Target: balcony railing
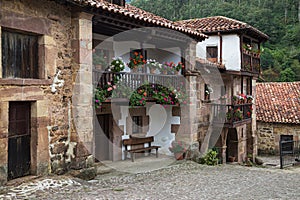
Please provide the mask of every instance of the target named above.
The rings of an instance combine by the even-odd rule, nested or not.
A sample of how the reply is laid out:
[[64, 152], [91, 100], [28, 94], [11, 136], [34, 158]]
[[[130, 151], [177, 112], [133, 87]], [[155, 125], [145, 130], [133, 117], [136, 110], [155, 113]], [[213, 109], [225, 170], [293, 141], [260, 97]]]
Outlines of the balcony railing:
[[151, 84], [160, 85], [168, 88], [171, 87], [175, 89], [179, 87], [180, 88], [182, 88], [184, 84], [184, 77], [181, 75], [170, 75], [158, 74], [140, 73], [118, 72], [118, 73], [106, 71], [98, 70], [93, 70], [93, 78], [95, 85], [100, 88], [104, 88], [109, 82], [113, 84], [120, 84], [125, 87], [127, 87], [133, 90], [135, 90], [145, 84]]
[[223, 126], [234, 127], [247, 123], [251, 123], [252, 109], [252, 104], [240, 104], [234, 105], [216, 104], [212, 104], [212, 113], [213, 117], [212, 121], [214, 125], [223, 124], [225, 125]]
[[243, 57], [242, 70], [248, 72], [252, 73], [256, 73], [256, 74], [260, 73], [260, 54], [256, 53], [253, 53], [243, 50]]

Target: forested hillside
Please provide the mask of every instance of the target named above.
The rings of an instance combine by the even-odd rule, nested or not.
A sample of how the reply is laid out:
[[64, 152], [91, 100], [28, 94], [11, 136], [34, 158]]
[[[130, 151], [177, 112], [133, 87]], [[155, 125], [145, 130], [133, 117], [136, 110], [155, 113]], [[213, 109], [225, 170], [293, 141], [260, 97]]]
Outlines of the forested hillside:
[[263, 74], [262, 78], [266, 81], [300, 81], [300, 0], [132, 0], [131, 4], [143, 9], [172, 20], [174, 21], [192, 18], [199, 18], [211, 16], [221, 15], [239, 20], [247, 23], [259, 29], [270, 36], [270, 40], [263, 45], [262, 62]]

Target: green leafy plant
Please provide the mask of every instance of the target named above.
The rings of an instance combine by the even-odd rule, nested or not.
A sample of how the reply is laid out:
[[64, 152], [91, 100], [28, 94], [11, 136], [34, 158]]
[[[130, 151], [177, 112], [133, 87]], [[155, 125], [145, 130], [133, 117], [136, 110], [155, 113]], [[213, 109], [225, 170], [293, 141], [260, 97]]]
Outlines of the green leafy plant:
[[213, 165], [217, 165], [219, 160], [217, 156], [218, 156], [218, 155], [217, 151], [211, 150], [209, 150], [200, 160], [200, 164]]
[[157, 69], [160, 69], [162, 66], [162, 64], [161, 64], [155, 60], [149, 59], [148, 58], [146, 66], [150, 68], [148, 69], [155, 69], [153, 70]]
[[129, 60], [128, 66], [130, 69], [134, 69], [135, 68], [140, 67], [145, 64], [146, 64], [146, 60], [145, 60], [143, 55], [141, 53], [135, 52], [134, 52], [132, 56], [131, 58], [130, 56], [130, 62]]
[[109, 67], [109, 69], [113, 72], [119, 72], [124, 70], [125, 66], [123, 61], [122, 58], [114, 58]]
[[182, 62], [178, 62], [178, 63], [175, 68], [176, 71], [180, 71], [180, 70], [184, 69], [184, 66]]

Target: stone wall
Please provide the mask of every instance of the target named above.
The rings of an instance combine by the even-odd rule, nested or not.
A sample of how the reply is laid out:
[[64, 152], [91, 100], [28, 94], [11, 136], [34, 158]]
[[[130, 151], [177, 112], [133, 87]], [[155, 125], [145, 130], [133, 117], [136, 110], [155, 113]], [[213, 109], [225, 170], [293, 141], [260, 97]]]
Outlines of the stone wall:
[[271, 123], [257, 122], [258, 145], [258, 153], [261, 154], [274, 154], [278, 155], [279, 151], [279, 145], [280, 135], [294, 135], [293, 139], [295, 140], [299, 140], [300, 138], [300, 125], [288, 124], [275, 123]]
[[[78, 63], [74, 58], [78, 53], [78, 49], [73, 48], [72, 43], [74, 36], [78, 31], [72, 22], [74, 18], [71, 14], [71, 10], [63, 6], [52, 1], [43, 0], [39, 1], [23, 0], [0, 0], [0, 30], [10, 29], [26, 33], [33, 33], [38, 35], [39, 43], [38, 52], [39, 68], [42, 72], [39, 79], [1, 79], [2, 75], [2, 71], [0, 66], [0, 114], [1, 118], [0, 129], [0, 147], [5, 150], [0, 152], [0, 184], [6, 182], [7, 175], [8, 121], [9, 101], [31, 101], [31, 114], [32, 128], [31, 135], [32, 139], [31, 172], [33, 174], [62, 173], [72, 166], [83, 167], [87, 165], [86, 159], [90, 154], [83, 145], [78, 143], [77, 131], [73, 123], [72, 110], [72, 98], [74, 85], [79, 67]], [[92, 88], [90, 84], [90, 90], [86, 90], [84, 96], [91, 101], [84, 105], [83, 111], [92, 112], [91, 102]], [[91, 69], [83, 81], [82, 79], [77, 83], [89, 84], [88, 79], [91, 81]], [[91, 120], [86, 132], [92, 133], [92, 120]], [[82, 160], [81, 164], [77, 166], [78, 156]], [[81, 29], [91, 30], [82, 24]], [[83, 35], [77, 37], [78, 42]], [[91, 114], [85, 116], [90, 118]]]

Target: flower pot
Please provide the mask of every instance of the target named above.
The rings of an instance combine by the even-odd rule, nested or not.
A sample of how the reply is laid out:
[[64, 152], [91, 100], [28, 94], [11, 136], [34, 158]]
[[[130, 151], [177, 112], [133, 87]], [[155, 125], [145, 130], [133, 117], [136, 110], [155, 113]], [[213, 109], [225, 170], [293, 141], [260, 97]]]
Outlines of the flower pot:
[[150, 67], [150, 72], [151, 74], [155, 74], [155, 70], [157, 69], [151, 68]]
[[229, 156], [228, 159], [229, 162], [234, 162], [235, 161], [235, 157], [233, 156]]
[[178, 160], [183, 160], [184, 158], [184, 153], [174, 153], [175, 159]]
[[137, 73], [138, 72], [138, 68], [139, 67], [135, 66], [130, 70], [134, 73]]
[[168, 73], [166, 70], [162, 72], [164, 75], [167, 75]]

